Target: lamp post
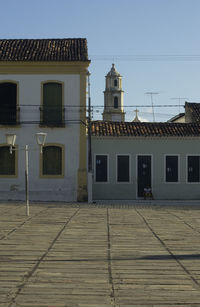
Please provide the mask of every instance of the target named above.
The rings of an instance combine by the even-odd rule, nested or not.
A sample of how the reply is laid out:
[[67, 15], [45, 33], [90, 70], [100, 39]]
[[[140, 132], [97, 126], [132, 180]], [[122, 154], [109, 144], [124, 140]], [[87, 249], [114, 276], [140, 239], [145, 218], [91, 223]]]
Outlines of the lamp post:
[[91, 105], [90, 88], [90, 73], [88, 70], [87, 74], [88, 82], [88, 203], [92, 203], [92, 185], [93, 181], [92, 166], [92, 156], [91, 139]]
[[[25, 150], [25, 185], [26, 203], [26, 215], [29, 216], [29, 182], [28, 178], [29, 170], [29, 159], [28, 152], [29, 154], [29, 149], [28, 145], [25, 145], [24, 152]], [[41, 133], [36, 133], [36, 137], [37, 143], [40, 147], [40, 154], [42, 154], [42, 149], [45, 143], [47, 133], [45, 133], [39, 132]], [[13, 149], [13, 148], [15, 145], [16, 139], [16, 135], [14, 134], [6, 134], [6, 139], [7, 143], [10, 147], [10, 154], [12, 154], [12, 151], [17, 149]]]

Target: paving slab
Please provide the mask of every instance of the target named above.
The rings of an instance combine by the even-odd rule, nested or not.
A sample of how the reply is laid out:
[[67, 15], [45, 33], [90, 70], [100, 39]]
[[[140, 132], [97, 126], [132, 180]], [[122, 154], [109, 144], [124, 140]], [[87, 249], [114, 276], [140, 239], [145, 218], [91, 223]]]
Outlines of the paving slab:
[[22, 203], [8, 204], [0, 203], [0, 307], [123, 307], [137, 306], [158, 307], [167, 307], [200, 306], [200, 207], [197, 203], [193, 204], [146, 203], [107, 203], [89, 204], [31, 204], [29, 217], [26, 216], [26, 209]]

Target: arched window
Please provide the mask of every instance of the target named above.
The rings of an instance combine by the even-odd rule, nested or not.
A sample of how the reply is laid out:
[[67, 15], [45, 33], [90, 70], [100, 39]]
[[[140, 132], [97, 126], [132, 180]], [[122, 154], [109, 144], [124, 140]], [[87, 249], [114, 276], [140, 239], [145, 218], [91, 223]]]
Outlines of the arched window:
[[43, 147], [42, 162], [42, 175], [45, 176], [52, 175], [57, 176], [61, 176], [63, 173], [63, 162], [64, 164], [63, 157], [63, 152], [62, 154], [63, 149], [62, 146], [48, 145], [47, 145]]
[[12, 124], [16, 124], [17, 122], [17, 85], [16, 83], [6, 82], [2, 82], [4, 83], [0, 83], [0, 124], [8, 124], [6, 125]]
[[62, 99], [62, 83], [53, 82], [43, 83], [43, 97], [42, 120], [42, 124], [53, 126], [58, 126], [63, 124], [63, 120], [64, 120], [63, 116]]
[[114, 97], [114, 108], [118, 108], [118, 97]]
[[114, 86], [117, 87], [118, 86], [118, 82], [116, 78], [114, 81]]
[[10, 154], [10, 150], [9, 146], [0, 146], [0, 176], [11, 176], [16, 175], [16, 167], [15, 162], [16, 164], [15, 155], [15, 151], [12, 152], [12, 154]]

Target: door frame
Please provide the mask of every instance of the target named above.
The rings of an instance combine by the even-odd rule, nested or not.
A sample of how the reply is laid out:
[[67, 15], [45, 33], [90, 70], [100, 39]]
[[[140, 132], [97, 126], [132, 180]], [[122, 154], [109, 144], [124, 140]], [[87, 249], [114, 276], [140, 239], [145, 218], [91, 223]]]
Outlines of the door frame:
[[138, 153], [140, 154], [136, 154], [136, 199], [140, 199], [143, 197], [139, 197], [138, 194], [138, 157], [141, 156], [150, 156], [151, 158], [151, 185], [152, 193], [154, 193], [153, 184], [153, 154], [149, 154], [141, 153], [142, 154]]

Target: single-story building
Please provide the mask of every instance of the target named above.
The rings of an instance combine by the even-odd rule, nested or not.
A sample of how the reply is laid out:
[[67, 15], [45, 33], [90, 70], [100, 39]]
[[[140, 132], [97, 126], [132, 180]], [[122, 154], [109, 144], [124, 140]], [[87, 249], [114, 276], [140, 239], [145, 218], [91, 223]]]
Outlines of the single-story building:
[[151, 187], [154, 199], [174, 199], [179, 200], [200, 199], [200, 124], [194, 123], [163, 123], [117, 122], [93, 121], [91, 126], [92, 136], [93, 176], [93, 200], [132, 200], [139, 199], [144, 197], [144, 188]]

